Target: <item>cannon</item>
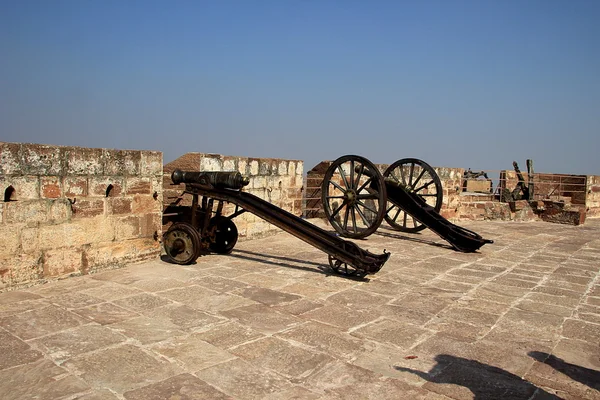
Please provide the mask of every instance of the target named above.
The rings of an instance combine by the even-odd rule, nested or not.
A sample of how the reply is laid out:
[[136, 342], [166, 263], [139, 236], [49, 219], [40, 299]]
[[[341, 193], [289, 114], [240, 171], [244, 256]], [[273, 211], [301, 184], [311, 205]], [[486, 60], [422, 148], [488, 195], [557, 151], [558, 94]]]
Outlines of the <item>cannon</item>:
[[451, 223], [439, 214], [442, 205], [443, 195], [442, 185], [438, 175], [430, 165], [420, 159], [408, 158], [399, 160], [389, 166], [382, 174], [377, 167], [366, 158], [354, 155], [347, 155], [334, 160], [325, 173], [321, 189], [323, 209], [329, 222], [340, 235], [345, 237], [361, 239], [373, 234], [379, 227], [384, 219], [393, 229], [409, 233], [414, 233], [429, 228], [452, 245], [457, 250], [463, 252], [473, 252], [492, 240], [484, 239], [476, 233]]
[[[173, 223], [163, 235], [163, 244], [168, 261], [184, 265], [193, 263], [200, 255], [212, 253], [227, 254], [233, 250], [238, 238], [238, 232], [233, 219], [245, 212], [250, 212], [328, 254], [329, 264], [333, 271], [349, 275], [362, 275], [378, 272], [391, 255], [384, 250], [383, 254], [375, 254], [361, 248], [353, 242], [343, 239], [256, 196], [241, 190], [249, 183], [249, 179], [236, 172], [200, 172], [175, 170], [171, 177], [174, 184], [185, 183], [185, 192], [192, 195], [192, 206], [184, 206], [177, 203], [168, 206], [163, 213], [163, 223]], [[225, 203], [235, 204], [235, 211], [227, 216], [223, 213]]]

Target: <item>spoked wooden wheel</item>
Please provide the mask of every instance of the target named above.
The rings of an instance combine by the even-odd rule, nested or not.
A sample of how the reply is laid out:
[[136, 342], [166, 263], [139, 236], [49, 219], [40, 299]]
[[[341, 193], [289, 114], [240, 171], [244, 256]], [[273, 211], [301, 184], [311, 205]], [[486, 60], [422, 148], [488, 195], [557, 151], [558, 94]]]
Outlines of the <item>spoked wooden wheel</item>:
[[163, 243], [166, 254], [170, 261], [177, 264], [185, 265], [193, 263], [198, 257], [200, 253], [200, 236], [198, 232], [191, 224], [184, 222], [179, 222], [172, 225], [164, 235], [163, 239]]
[[[439, 213], [442, 205], [443, 192], [442, 185], [438, 175], [432, 167], [424, 161], [413, 158], [406, 158], [397, 161], [388, 167], [382, 176], [387, 179], [392, 179], [408, 191], [416, 194]], [[386, 222], [396, 229], [405, 232], [413, 233], [418, 232], [426, 228], [422, 223], [406, 212], [398, 205], [388, 201], [385, 216]]]
[[325, 174], [322, 186], [322, 203], [328, 220], [337, 232], [343, 236], [353, 238], [363, 238], [373, 233], [380, 225], [386, 211], [386, 194], [382, 176], [378, 169], [366, 158], [354, 155], [348, 155], [339, 158], [332, 163]]

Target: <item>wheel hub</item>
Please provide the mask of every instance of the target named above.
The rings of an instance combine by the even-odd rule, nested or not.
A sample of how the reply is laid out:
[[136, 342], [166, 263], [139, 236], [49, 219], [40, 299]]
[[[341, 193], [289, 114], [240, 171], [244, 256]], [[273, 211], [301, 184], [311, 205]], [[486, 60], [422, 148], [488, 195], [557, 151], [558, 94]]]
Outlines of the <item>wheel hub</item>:
[[350, 189], [345, 193], [344, 198], [345, 200], [348, 205], [354, 205], [356, 202], [357, 198], [357, 194], [355, 190], [354, 189]]

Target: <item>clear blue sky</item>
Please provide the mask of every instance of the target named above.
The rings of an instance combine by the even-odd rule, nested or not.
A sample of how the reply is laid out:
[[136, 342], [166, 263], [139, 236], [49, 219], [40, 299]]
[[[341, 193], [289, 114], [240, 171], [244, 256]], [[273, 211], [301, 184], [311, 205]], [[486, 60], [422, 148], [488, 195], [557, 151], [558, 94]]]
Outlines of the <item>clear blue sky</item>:
[[320, 161], [351, 153], [363, 155], [375, 162], [389, 163], [404, 157], [418, 157], [433, 165], [493, 170], [509, 168], [515, 159], [525, 168], [525, 158], [532, 158], [538, 172], [600, 174], [600, 0], [443, 0], [437, 1], [271, 0], [155, 1], [113, 0], [0, 0], [0, 140], [94, 147], [162, 150], [167, 162], [190, 150], [243, 156], [303, 159], [307, 169]]

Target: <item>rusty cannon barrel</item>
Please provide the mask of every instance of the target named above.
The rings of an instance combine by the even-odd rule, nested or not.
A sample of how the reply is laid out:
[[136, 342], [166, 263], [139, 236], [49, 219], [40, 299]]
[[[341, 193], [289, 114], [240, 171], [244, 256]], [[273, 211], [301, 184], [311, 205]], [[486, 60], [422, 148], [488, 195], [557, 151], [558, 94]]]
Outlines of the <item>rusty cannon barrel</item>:
[[233, 172], [211, 171], [204, 172], [184, 171], [177, 169], [172, 172], [171, 178], [174, 184], [187, 183], [185, 184], [191, 183], [223, 189], [240, 189], [249, 184], [249, 178], [244, 176], [238, 171]]

